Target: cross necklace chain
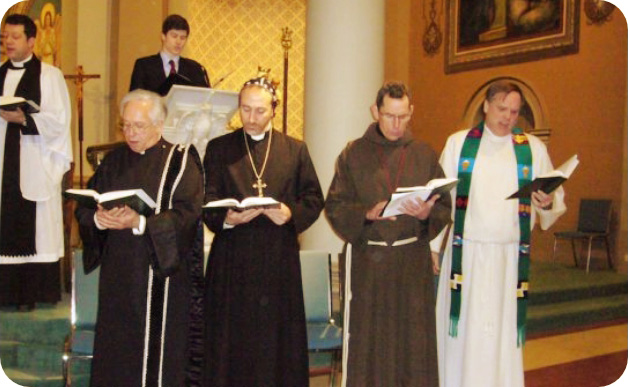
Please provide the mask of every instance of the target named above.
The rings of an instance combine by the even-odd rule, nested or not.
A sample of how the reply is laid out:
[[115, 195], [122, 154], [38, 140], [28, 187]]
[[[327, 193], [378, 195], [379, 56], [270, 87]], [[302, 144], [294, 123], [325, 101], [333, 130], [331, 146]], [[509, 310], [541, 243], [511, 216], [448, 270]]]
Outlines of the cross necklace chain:
[[261, 169], [259, 173], [258, 172], [249, 147], [248, 140], [245, 130], [243, 128], [243, 133], [248, 156], [255, 176], [256, 178], [256, 182], [252, 184], [253, 188], [258, 190], [258, 197], [264, 197], [263, 189], [267, 187], [267, 184], [262, 181], [262, 179], [269, 157], [271, 145], [273, 129], [269, 129], [269, 139], [265, 157]]

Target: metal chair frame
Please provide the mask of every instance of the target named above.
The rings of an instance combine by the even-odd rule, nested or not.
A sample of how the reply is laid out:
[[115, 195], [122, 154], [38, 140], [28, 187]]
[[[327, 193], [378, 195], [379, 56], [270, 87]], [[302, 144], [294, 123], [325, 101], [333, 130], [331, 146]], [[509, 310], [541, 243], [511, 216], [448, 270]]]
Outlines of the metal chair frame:
[[340, 372], [341, 364], [342, 338], [342, 328], [337, 326], [335, 321], [332, 317], [331, 255], [327, 252], [310, 250], [303, 250], [300, 255], [301, 263], [305, 309], [308, 332], [308, 349], [310, 353], [331, 352], [331, 363], [329, 369], [310, 369], [310, 377], [329, 373], [329, 387], [333, 386], [336, 374]]
[[578, 227], [576, 231], [563, 231], [554, 233], [554, 245], [552, 259], [555, 260], [558, 239], [569, 239], [571, 243], [574, 261], [577, 268], [579, 259], [576, 251], [575, 240], [580, 240], [583, 242], [588, 242], [586, 273], [589, 273], [592, 248], [593, 241], [600, 239], [605, 243], [609, 268], [612, 269], [613, 267], [609, 241], [610, 233], [610, 222], [612, 210], [612, 201], [608, 199], [582, 199], [580, 203], [578, 222]]
[[[90, 278], [88, 282], [85, 278], [77, 278], [78, 276], [87, 277], [83, 270], [82, 257], [77, 251], [73, 251], [72, 258], [71, 317], [71, 329], [69, 334], [66, 338], [64, 346], [64, 352], [62, 357], [64, 386], [71, 387], [72, 383], [72, 376], [71, 367], [73, 362], [79, 360], [91, 360], [93, 357], [93, 337], [96, 319], [96, 313], [98, 296], [97, 292], [99, 273], [99, 268], [88, 274]], [[93, 313], [86, 312], [80, 308], [87, 302], [94, 303]], [[87, 335], [87, 342], [81, 342], [78, 339], [81, 334]], [[81, 343], [84, 348], [78, 351], [77, 348]], [[82, 336], [80, 340], [86, 340]]]

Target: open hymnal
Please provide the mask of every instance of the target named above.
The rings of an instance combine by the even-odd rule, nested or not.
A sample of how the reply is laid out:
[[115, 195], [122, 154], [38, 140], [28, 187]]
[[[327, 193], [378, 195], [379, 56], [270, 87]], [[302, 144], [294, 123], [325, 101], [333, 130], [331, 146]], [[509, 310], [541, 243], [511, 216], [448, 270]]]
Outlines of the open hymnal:
[[207, 208], [229, 208], [233, 209], [237, 211], [241, 211], [249, 209], [262, 208], [280, 208], [280, 203], [276, 200], [270, 197], [247, 197], [241, 201], [231, 198], [224, 199], [213, 201], [207, 203], [202, 207]]
[[31, 100], [27, 100], [23, 97], [9, 96], [0, 96], [0, 110], [13, 111], [20, 107], [25, 114], [29, 114], [36, 113], [40, 111], [40, 106]]
[[68, 198], [73, 199], [83, 206], [90, 208], [96, 208], [98, 203], [106, 209], [111, 209], [115, 207], [121, 207], [125, 205], [143, 215], [148, 215], [152, 214], [156, 205], [155, 201], [142, 189], [136, 189], [113, 191], [103, 193], [99, 193], [90, 189], [68, 189], [63, 194]]
[[533, 192], [540, 190], [546, 193], [551, 193], [570, 177], [577, 166], [579, 162], [577, 155], [573, 155], [559, 167], [552, 171], [538, 176], [531, 182], [523, 186], [516, 192], [506, 199], [523, 198], [529, 198]]
[[387, 217], [399, 215], [403, 213], [401, 209], [403, 203], [409, 199], [415, 199], [419, 198], [424, 201], [428, 200], [433, 196], [437, 194], [441, 195], [441, 197], [455, 187], [458, 181], [458, 178], [439, 178], [430, 180], [425, 186], [405, 187], [399, 187], [391, 196], [388, 203], [382, 212], [382, 217]]

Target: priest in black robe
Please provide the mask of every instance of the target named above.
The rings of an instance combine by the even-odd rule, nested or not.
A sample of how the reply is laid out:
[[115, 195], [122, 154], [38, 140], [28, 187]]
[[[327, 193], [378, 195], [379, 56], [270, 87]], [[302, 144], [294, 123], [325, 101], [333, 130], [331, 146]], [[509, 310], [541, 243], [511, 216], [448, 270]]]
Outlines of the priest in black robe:
[[203, 213], [205, 224], [215, 233], [206, 271], [206, 347], [205, 386], [305, 386], [309, 384], [306, 328], [297, 235], [309, 227], [318, 217], [324, 205], [324, 199], [316, 173], [305, 144], [271, 128], [277, 102], [274, 86], [263, 77], [246, 82], [240, 93], [239, 112], [244, 127], [213, 140], [208, 144], [205, 156], [206, 201], [228, 198], [242, 199], [253, 196], [272, 197], [281, 203], [280, 208], [257, 208], [239, 212], [232, 209], [207, 210]]
[[69, 170], [72, 159], [72, 148], [70, 128], [71, 109], [67, 86], [61, 71], [57, 68], [42, 62], [33, 54], [36, 37], [36, 25], [27, 15], [14, 14], [6, 17], [3, 38], [8, 60], [0, 66], [0, 90], [3, 97], [21, 97], [39, 105], [39, 111], [30, 113], [19, 108], [14, 110], [0, 109], [0, 306], [17, 305], [20, 310], [26, 311], [34, 308], [36, 302], [55, 303], [61, 299], [60, 272], [60, 257], [64, 255], [61, 185], [64, 173]]
[[186, 369], [190, 377], [201, 378], [191, 367], [190, 336], [194, 333], [192, 307], [202, 308], [202, 301], [194, 297], [195, 278], [202, 277], [202, 236], [201, 209], [203, 197], [202, 165], [194, 148], [170, 144], [161, 138], [166, 108], [158, 94], [142, 90], [134, 90], [121, 101], [122, 128], [127, 144], [108, 154], [87, 185], [98, 192], [142, 188], [157, 204], [153, 215], [141, 216], [128, 207], [110, 209], [78, 207], [76, 213], [84, 246], [84, 266], [87, 273], [100, 266], [99, 300], [91, 380], [91, 387], [134, 386], [194, 386], [194, 381], [186, 380]]

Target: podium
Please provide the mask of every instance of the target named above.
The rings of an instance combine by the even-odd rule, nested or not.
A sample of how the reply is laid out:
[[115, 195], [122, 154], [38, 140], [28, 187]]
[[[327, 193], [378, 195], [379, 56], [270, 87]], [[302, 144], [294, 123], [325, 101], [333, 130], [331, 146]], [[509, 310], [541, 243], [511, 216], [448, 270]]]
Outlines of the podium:
[[164, 139], [174, 144], [193, 144], [203, 159], [208, 141], [226, 133], [226, 126], [238, 108], [238, 93], [233, 91], [216, 90], [208, 88], [174, 84], [165, 97], [168, 113], [164, 126], [163, 135]]

